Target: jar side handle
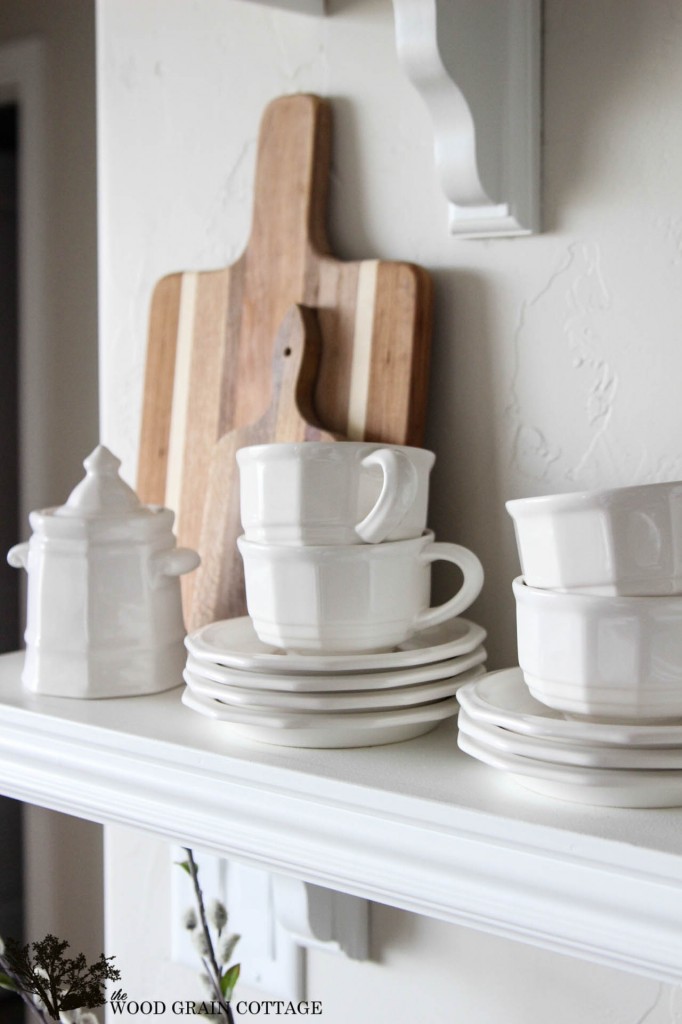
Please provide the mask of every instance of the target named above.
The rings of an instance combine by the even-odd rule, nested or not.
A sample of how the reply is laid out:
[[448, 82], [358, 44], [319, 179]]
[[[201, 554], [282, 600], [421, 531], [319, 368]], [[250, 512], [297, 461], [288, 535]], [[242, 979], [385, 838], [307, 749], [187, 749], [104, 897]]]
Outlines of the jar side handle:
[[199, 566], [201, 559], [197, 552], [188, 548], [173, 548], [154, 554], [150, 561], [150, 571], [152, 583], [157, 585], [163, 577], [178, 577], [194, 570]]
[[22, 568], [27, 569], [28, 562], [29, 542], [22, 542], [12, 547], [7, 554], [7, 560], [10, 565], [15, 568]]

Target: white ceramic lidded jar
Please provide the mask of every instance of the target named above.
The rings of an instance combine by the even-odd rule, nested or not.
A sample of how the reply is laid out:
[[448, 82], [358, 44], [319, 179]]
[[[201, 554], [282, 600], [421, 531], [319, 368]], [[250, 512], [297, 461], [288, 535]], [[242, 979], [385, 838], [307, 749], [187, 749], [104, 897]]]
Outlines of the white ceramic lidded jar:
[[183, 622], [179, 576], [196, 568], [200, 560], [197, 552], [177, 547], [172, 529], [174, 514], [170, 509], [142, 504], [132, 489], [119, 476], [120, 461], [106, 447], [98, 446], [84, 462], [86, 474], [64, 506], [31, 512], [29, 519], [33, 532], [31, 541], [13, 546], [8, 555], [9, 564], [28, 570], [27, 654], [22, 678], [24, 686], [35, 693], [84, 698], [128, 696], [154, 693], [180, 685], [185, 659]]

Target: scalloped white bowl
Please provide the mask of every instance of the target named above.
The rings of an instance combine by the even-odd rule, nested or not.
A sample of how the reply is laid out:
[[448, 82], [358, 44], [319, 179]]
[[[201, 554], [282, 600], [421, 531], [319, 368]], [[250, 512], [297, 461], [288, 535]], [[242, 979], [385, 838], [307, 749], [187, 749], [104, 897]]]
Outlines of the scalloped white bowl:
[[561, 593], [529, 587], [520, 576], [513, 583], [517, 614], [518, 661], [531, 694], [542, 703], [565, 713], [603, 718], [613, 721], [661, 721], [682, 717], [682, 597], [612, 597], [578, 593]]
[[645, 596], [682, 593], [682, 481], [636, 486], [603, 491], [580, 492], [512, 500], [505, 505], [513, 520], [523, 576], [529, 586], [545, 589], [589, 591], [601, 595]]

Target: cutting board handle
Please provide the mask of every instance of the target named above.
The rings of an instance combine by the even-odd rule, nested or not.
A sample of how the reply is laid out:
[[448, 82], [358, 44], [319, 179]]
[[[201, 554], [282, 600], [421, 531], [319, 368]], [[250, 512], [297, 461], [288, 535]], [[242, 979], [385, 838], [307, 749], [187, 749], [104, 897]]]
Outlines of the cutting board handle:
[[272, 399], [268, 412], [276, 428], [275, 436], [284, 437], [292, 433], [302, 421], [314, 427], [320, 426], [313, 404], [313, 392], [320, 359], [321, 339], [316, 310], [295, 303], [288, 310], [281, 324], [275, 340], [272, 365], [273, 382]]
[[256, 423], [228, 432], [214, 446], [203, 512], [203, 522], [199, 549], [203, 560], [198, 573], [183, 580], [185, 607], [189, 609], [188, 628], [192, 630], [216, 619], [244, 615], [245, 609], [243, 571], [235, 540], [239, 533], [239, 480], [236, 453], [241, 447], [272, 442], [334, 441], [336, 437], [320, 428], [315, 415], [312, 396], [319, 363], [320, 335], [316, 310], [295, 304], [288, 309], [275, 339], [272, 366], [273, 389], [267, 411]]
[[312, 248], [319, 253], [330, 252], [326, 235], [325, 214], [328, 188], [331, 151], [331, 108], [328, 102], [315, 95], [298, 94], [276, 98], [265, 109], [260, 125], [251, 234], [247, 250], [249, 261], [269, 266]]

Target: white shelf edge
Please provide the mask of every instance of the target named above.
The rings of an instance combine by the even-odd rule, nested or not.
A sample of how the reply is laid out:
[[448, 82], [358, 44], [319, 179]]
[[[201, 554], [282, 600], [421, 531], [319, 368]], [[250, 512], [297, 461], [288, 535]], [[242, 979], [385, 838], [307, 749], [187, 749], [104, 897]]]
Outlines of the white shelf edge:
[[[177, 726], [197, 718], [179, 705], [178, 692], [114, 702], [134, 717], [138, 708], [157, 723], [153, 735], [81, 720], [86, 717], [106, 722], [108, 701], [85, 702], [100, 707], [82, 711], [83, 702], [58, 701], [59, 714], [54, 714], [55, 700], [31, 698], [22, 706], [12, 682], [12, 702], [5, 700], [9, 677], [18, 678], [20, 662], [15, 656], [0, 657], [0, 791], [8, 796], [106, 824], [117, 823], [150, 831], [176, 843], [210, 851], [332, 889], [674, 983], [682, 982], [682, 949], [678, 928], [682, 915], [682, 855], [610, 839], [507, 818], [461, 806], [374, 788], [370, 776], [349, 782], [316, 773], [270, 765], [255, 745], [249, 758], [229, 756], [178, 741]], [[423, 740], [381, 750], [381, 757], [410, 759], [411, 751], [424, 751]], [[162, 738], [166, 722], [173, 724], [172, 740]], [[464, 760], [467, 771], [491, 771]]]
[[539, 231], [540, 180], [541, 30], [540, 0], [393, 0], [397, 51], [404, 71], [427, 105], [434, 127], [436, 169], [449, 204], [450, 233], [465, 239], [528, 235]]

